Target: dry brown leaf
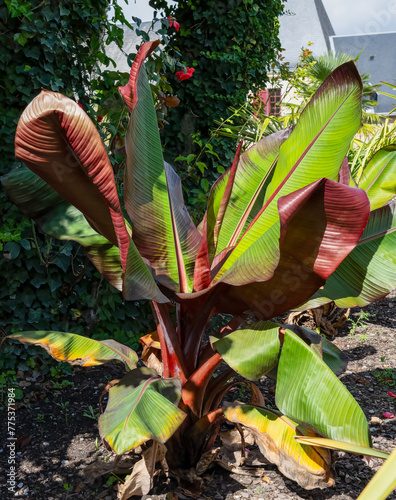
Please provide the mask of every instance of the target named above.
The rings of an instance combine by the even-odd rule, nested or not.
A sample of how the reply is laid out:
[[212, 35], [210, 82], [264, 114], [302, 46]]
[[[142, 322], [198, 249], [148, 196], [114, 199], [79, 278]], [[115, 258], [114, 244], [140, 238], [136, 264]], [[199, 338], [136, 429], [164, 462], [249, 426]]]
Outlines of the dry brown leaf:
[[163, 374], [163, 364], [161, 358], [161, 351], [155, 348], [151, 347], [146, 347], [148, 346], [144, 344], [141, 358], [144, 364], [149, 368], [154, 369], [161, 378]]
[[240, 432], [236, 429], [220, 433], [220, 438], [223, 445], [219, 451], [216, 459], [216, 463], [225, 469], [235, 474], [244, 475], [261, 476], [266, 470], [262, 468], [269, 463], [257, 449], [250, 450], [244, 446], [250, 447], [255, 444], [254, 437], [247, 429], [243, 428], [244, 438], [244, 445], [242, 443]]
[[270, 479], [266, 476], [263, 476], [262, 479], [262, 481], [268, 484], [272, 484], [271, 483]]
[[252, 394], [251, 400], [250, 403], [252, 405], [261, 407], [265, 407], [265, 401], [264, 397], [261, 392], [257, 386], [257, 385], [252, 382], [247, 385], [247, 387], [251, 390]]
[[116, 458], [110, 462], [105, 462], [101, 460], [96, 461], [82, 469], [82, 473], [86, 482], [90, 483], [95, 481], [99, 477], [108, 474], [113, 473], [118, 475], [129, 474], [137, 460], [130, 457], [123, 456], [120, 460]]
[[142, 455], [142, 459], [136, 463], [130, 476], [126, 478], [124, 484], [120, 484], [118, 491], [117, 500], [127, 500], [135, 495], [142, 496], [148, 494], [152, 487], [153, 483], [153, 477], [155, 470], [155, 466], [156, 462], [164, 460], [167, 451], [165, 446], [160, 443], [154, 442], [152, 446], [145, 451]]
[[212, 463], [216, 461], [217, 456], [220, 449], [220, 447], [218, 447], [210, 450], [203, 454], [199, 460], [195, 468], [196, 473], [199, 477], [200, 476], [205, 473]]

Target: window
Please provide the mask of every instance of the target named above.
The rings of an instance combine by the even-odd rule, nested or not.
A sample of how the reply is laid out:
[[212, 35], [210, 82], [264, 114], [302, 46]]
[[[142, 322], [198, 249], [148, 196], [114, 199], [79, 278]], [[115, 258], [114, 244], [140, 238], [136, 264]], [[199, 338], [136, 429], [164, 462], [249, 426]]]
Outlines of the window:
[[260, 100], [265, 104], [263, 110], [266, 115], [279, 116], [281, 115], [281, 109], [280, 105], [281, 99], [281, 89], [277, 88], [273, 89], [264, 89], [259, 92], [259, 96]]

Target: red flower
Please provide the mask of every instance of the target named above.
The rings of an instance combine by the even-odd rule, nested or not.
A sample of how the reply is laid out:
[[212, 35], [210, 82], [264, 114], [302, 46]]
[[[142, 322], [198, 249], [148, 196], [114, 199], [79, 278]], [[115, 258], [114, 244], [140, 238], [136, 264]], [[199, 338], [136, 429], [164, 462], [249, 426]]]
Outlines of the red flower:
[[385, 418], [390, 418], [388, 419], [394, 418], [394, 414], [393, 414], [389, 412], [384, 412], [382, 416]]
[[396, 398], [396, 394], [393, 394], [393, 393], [389, 391], [388, 394], [390, 397], [395, 398]]
[[167, 19], [169, 22], [169, 27], [175, 26], [174, 27], [177, 32], [178, 30], [179, 32], [180, 25], [176, 20], [175, 18], [167, 17]]
[[97, 121], [100, 122], [102, 121], [103, 117], [100, 115], [97, 116]]
[[187, 66], [187, 70], [185, 74], [183, 71], [176, 72], [175, 75], [178, 80], [181, 81], [185, 80], [193, 76], [194, 75], [192, 75], [195, 70], [194, 68], [188, 68]]

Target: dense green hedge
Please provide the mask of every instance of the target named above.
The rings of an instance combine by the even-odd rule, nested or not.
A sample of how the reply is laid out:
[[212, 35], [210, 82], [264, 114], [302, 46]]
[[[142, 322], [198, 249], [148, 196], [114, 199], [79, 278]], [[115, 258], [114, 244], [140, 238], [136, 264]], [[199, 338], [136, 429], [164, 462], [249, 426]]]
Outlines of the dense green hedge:
[[[4, 77], [0, 97], [0, 125], [1, 161], [0, 174], [5, 174], [13, 168], [23, 168], [14, 158], [13, 142], [18, 119], [26, 105], [44, 88], [61, 92], [80, 102], [98, 125], [103, 135], [112, 134], [115, 139], [126, 118], [125, 111], [118, 95], [117, 86], [124, 83], [128, 76], [100, 69], [110, 62], [105, 54], [105, 40], [115, 40], [122, 45], [123, 30], [115, 23], [125, 22], [121, 10], [113, 0], [79, 0], [71, 2], [6, 0], [0, 8], [0, 72]], [[139, 336], [147, 332], [150, 327], [149, 309], [134, 301], [119, 306], [122, 301], [121, 294], [104, 281], [76, 243], [69, 242], [65, 245], [41, 234], [30, 221], [23, 217], [2, 192], [0, 198], [0, 210], [3, 222], [0, 233], [0, 324], [4, 334], [25, 330], [59, 330], [91, 335], [98, 339], [110, 337], [135, 346]], [[0, 369], [13, 368], [15, 357], [11, 355], [13, 349], [9, 346], [2, 350]], [[123, 161], [123, 155], [109, 151], [116, 170]], [[114, 2], [115, 14], [111, 23], [106, 19], [109, 4]], [[24, 366], [26, 353], [22, 352], [18, 362]], [[100, 125], [95, 113], [107, 116]]]
[[[176, 5], [168, 6], [165, 0], [150, 0], [151, 6], [165, 9], [167, 15], [178, 20], [180, 31], [174, 31], [167, 48], [169, 52], [176, 51], [181, 54], [181, 62], [195, 70], [191, 78], [179, 82], [168, 70], [167, 76], [175, 92], [181, 101], [178, 107], [172, 109], [167, 117], [168, 125], [162, 129], [162, 133], [167, 159], [171, 160], [180, 155], [199, 152], [199, 148], [191, 142], [191, 132], [200, 131], [203, 144], [208, 140], [216, 122], [228, 117], [230, 106], [237, 107], [245, 103], [248, 92], [254, 92], [264, 87], [268, 79], [267, 73], [271, 65], [277, 58], [277, 54], [280, 50], [278, 17], [283, 11], [284, 0], [202, 0], [198, 2], [191, 0], [178, 0]], [[219, 162], [225, 167], [229, 166], [235, 151], [235, 143], [227, 140], [216, 141], [212, 139], [211, 143], [219, 157], [210, 156], [202, 159], [210, 164]], [[209, 168], [205, 174], [211, 184], [217, 173], [217, 169]]]

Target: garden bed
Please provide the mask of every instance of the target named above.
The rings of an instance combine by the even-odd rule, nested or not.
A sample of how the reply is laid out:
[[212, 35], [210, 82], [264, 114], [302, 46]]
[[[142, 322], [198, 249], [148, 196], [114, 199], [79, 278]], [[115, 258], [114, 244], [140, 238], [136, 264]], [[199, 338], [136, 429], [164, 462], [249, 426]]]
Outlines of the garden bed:
[[[124, 368], [114, 364], [85, 369], [76, 367], [71, 376], [48, 377], [29, 380], [31, 374], [20, 372], [18, 380], [26, 398], [19, 402], [16, 417], [17, 453], [16, 457], [17, 483], [15, 496], [32, 500], [84, 499], [88, 498], [112, 500], [117, 498], [117, 478], [108, 474], [92, 479], [92, 474], [84, 470], [91, 464], [101, 464], [104, 470], [113, 457], [100, 443], [96, 417], [99, 396], [108, 382], [121, 376]], [[388, 395], [388, 391], [396, 392], [396, 297], [394, 294], [363, 309], [369, 316], [362, 316], [360, 307], [351, 311], [351, 321], [341, 329], [335, 343], [350, 359], [347, 370], [340, 378], [361, 406], [370, 423], [374, 447], [390, 452], [396, 447], [396, 418], [383, 418], [385, 412], [396, 413], [396, 401]], [[356, 499], [383, 461], [372, 458], [368, 464], [364, 458], [338, 452], [335, 457], [336, 487], [323, 490], [306, 491], [279, 473], [275, 466], [268, 464], [260, 477], [230, 473], [218, 466], [210, 468], [203, 474], [202, 492], [195, 492], [195, 498], [209, 498], [214, 500], [253, 499]], [[174, 479], [166, 480], [156, 477], [153, 493], [142, 498], [154, 500], [172, 500], [189, 498]], [[8, 450], [6, 446], [6, 427], [1, 425], [0, 468], [8, 472]], [[274, 404], [274, 396], [270, 381], [259, 384], [269, 404]], [[12, 498], [13, 494], [7, 491], [4, 472], [0, 480], [1, 498]], [[138, 455], [131, 455], [131, 460], [138, 460]], [[1, 418], [5, 422], [6, 414], [3, 410]], [[396, 491], [389, 498], [396, 499]]]

